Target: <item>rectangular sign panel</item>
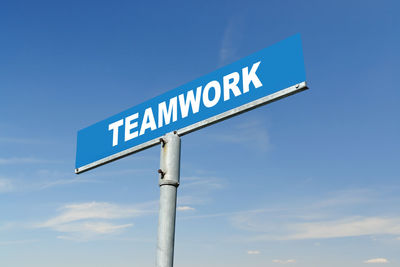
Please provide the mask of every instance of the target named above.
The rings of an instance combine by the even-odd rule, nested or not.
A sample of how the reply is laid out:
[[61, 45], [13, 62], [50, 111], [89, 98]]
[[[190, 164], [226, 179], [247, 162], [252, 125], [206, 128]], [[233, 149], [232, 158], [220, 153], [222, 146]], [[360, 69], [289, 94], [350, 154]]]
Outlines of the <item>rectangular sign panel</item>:
[[177, 88], [79, 131], [77, 138], [77, 148], [75, 172], [80, 173], [159, 143], [159, 138], [168, 132], [177, 131], [180, 136], [190, 132], [294, 93], [307, 89], [305, 81], [305, 72], [300, 35], [293, 36], [231, 64]]

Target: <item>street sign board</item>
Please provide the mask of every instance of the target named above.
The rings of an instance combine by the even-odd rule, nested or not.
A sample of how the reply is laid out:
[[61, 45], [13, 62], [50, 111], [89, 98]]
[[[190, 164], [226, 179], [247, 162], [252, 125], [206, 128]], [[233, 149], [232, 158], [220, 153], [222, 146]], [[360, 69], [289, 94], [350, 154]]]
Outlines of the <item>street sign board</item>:
[[180, 136], [284, 97], [306, 89], [304, 63], [300, 35], [298, 34], [273, 45], [204, 76], [97, 123], [79, 131], [77, 138], [77, 147], [75, 173], [80, 173], [125, 156], [152, 146], [158, 144], [160, 137], [169, 132], [176, 131]]

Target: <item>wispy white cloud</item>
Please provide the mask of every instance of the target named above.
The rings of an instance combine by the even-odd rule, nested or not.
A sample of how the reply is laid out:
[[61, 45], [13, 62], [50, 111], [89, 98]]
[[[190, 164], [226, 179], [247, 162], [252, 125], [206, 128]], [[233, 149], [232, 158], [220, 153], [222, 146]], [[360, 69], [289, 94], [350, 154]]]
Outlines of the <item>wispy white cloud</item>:
[[37, 189], [47, 189], [53, 187], [65, 185], [77, 184], [82, 183], [98, 183], [99, 181], [91, 179], [86, 179], [79, 177], [74, 178], [51, 180], [43, 181], [39, 183], [37, 183]]
[[376, 235], [400, 235], [400, 217], [343, 217], [339, 219], [322, 220], [318, 221], [302, 222], [298, 222], [299, 220], [304, 221], [304, 219], [295, 217], [272, 221], [267, 223], [264, 219], [267, 215], [271, 217], [280, 217], [273, 212], [269, 215], [264, 212], [258, 214], [245, 212], [239, 212], [229, 217], [231, 221], [236, 228], [258, 234], [248, 238], [248, 241], [290, 240], [321, 239], [353, 237]]
[[364, 261], [364, 263], [369, 264], [385, 263], [389, 263], [389, 261], [385, 258], [373, 258], [375, 259], [371, 259]]
[[151, 213], [155, 213], [154, 204], [152, 203], [148, 203], [142, 206], [147, 206], [147, 209], [142, 209], [135, 207], [118, 205], [105, 202], [86, 202], [88, 203], [68, 204], [60, 208], [60, 214], [41, 223], [35, 225], [36, 228], [48, 228], [58, 232], [65, 233], [58, 238], [79, 241], [86, 241], [96, 237], [122, 232], [125, 229], [133, 226], [133, 223], [117, 223], [114, 221], [123, 219], [136, 217]]
[[15, 229], [19, 229], [26, 228], [26, 224], [25, 222], [9, 221], [8, 222], [4, 222], [0, 224], [0, 231], [11, 231]]
[[187, 220], [194, 219], [206, 219], [211, 218], [224, 217], [228, 217], [236, 214], [239, 212], [225, 212], [227, 213], [222, 213], [206, 214], [194, 215], [181, 217], [181, 219]]
[[86, 222], [73, 223], [57, 225], [52, 226], [57, 230], [57, 231], [67, 233], [82, 233], [103, 234], [107, 234], [114, 233], [120, 230], [126, 228], [131, 227], [134, 225], [132, 224], [124, 224], [120, 225], [104, 222], [90, 222], [84, 221]]
[[[315, 201], [311, 203], [298, 203], [288, 206], [275, 209], [261, 209], [254, 211], [243, 211], [227, 215], [228, 218], [235, 228], [248, 232], [246, 240], [251, 241], [288, 240], [323, 239], [368, 236], [379, 236], [385, 235], [400, 236], [400, 217], [392, 214], [386, 215], [382, 212], [378, 214], [371, 216], [367, 214], [355, 216], [343, 211], [347, 209], [354, 211], [354, 207], [358, 207], [358, 210], [363, 210], [363, 206], [371, 207], [371, 203], [376, 203], [380, 198], [378, 193], [365, 190], [355, 190], [353, 195], [349, 192], [338, 192], [338, 195], [332, 194], [326, 199]], [[361, 197], [358, 195], [365, 195], [366, 197]]]
[[39, 190], [48, 189], [54, 187], [68, 185], [86, 183], [101, 183], [101, 180], [94, 178], [97, 176], [80, 176], [82, 175], [77, 176], [71, 172], [69, 172], [47, 169], [42, 169], [37, 171], [35, 182], [30, 185], [30, 190]]
[[110, 219], [127, 218], [142, 213], [138, 210], [130, 207], [125, 207], [117, 205], [104, 202], [89, 202], [87, 203], [71, 204], [63, 206], [60, 210], [61, 210], [61, 214], [55, 217], [50, 219], [43, 223], [38, 226], [42, 227], [51, 227], [71, 222], [87, 219]]
[[204, 177], [184, 177], [180, 180], [182, 180], [181, 188], [183, 188], [202, 192], [207, 191], [224, 188], [226, 184], [224, 180], [220, 178], [207, 176], [202, 176]]
[[[93, 177], [81, 176], [75, 176], [71, 173], [64, 173], [59, 171], [43, 170], [39, 170], [39, 171], [27, 174], [21, 173], [14, 175], [16, 176], [11, 178], [7, 177], [0, 177], [0, 193], [9, 192], [25, 192], [38, 191], [47, 189], [59, 186], [71, 185], [75, 184], [88, 183], [101, 183], [102, 181], [97, 179]], [[29, 177], [29, 179], [25, 178]]]
[[182, 193], [186, 195], [179, 195], [177, 199], [177, 204], [180, 205], [203, 205], [210, 202], [210, 198], [205, 199], [197, 195], [195, 196], [187, 194], [185, 194], [185, 192]]
[[316, 202], [312, 204], [312, 208], [324, 208], [342, 206], [347, 206], [352, 205], [363, 204], [371, 201], [375, 198], [377, 194], [373, 191], [365, 188], [360, 189], [346, 190], [337, 191], [327, 195], [327, 197]]
[[181, 194], [178, 198], [178, 203], [180, 206], [203, 205], [209, 203], [213, 200], [213, 193], [218, 190], [224, 189], [227, 185], [226, 180], [221, 178], [211, 176], [203, 175], [204, 176], [188, 177], [182, 177], [181, 180], [180, 190]]
[[14, 190], [14, 186], [11, 180], [6, 178], [1, 178], [0, 176], [0, 193], [10, 192]]
[[268, 217], [277, 218], [281, 215], [278, 215], [283, 211], [280, 209], [269, 208], [271, 209], [257, 209], [240, 211], [233, 213], [228, 218], [234, 227], [241, 230], [255, 233], [253, 232], [260, 233], [256, 235], [261, 238], [261, 236], [264, 238], [263, 234], [272, 232], [277, 235], [278, 230], [280, 234], [285, 232], [279, 229], [283, 226], [281, 222], [277, 222], [269, 220], [269, 221], [264, 218]]
[[237, 59], [238, 55], [237, 56], [238, 49], [243, 40], [244, 22], [244, 14], [243, 9], [240, 15], [237, 14], [229, 20], [226, 27], [222, 38], [220, 51], [219, 54], [219, 66], [223, 66]]
[[5, 143], [20, 144], [24, 145], [37, 144], [48, 144], [51, 143], [47, 140], [42, 140], [29, 138], [5, 137], [0, 137], [0, 143]]
[[92, 177], [97, 177], [102, 176], [111, 177], [127, 175], [131, 175], [147, 173], [149, 174], [153, 173], [157, 173], [153, 169], [147, 168], [149, 169], [143, 168], [132, 168], [130, 169], [119, 169], [109, 170], [103, 171], [105, 170], [100, 170], [95, 173], [86, 173], [82, 175], [82, 174], [79, 176]]
[[217, 133], [215, 132], [208, 133], [206, 137], [214, 142], [223, 143], [227, 143], [235, 145], [239, 145], [253, 149], [265, 152], [269, 149], [271, 144], [269, 135], [265, 121], [254, 119], [252, 119], [245, 122], [233, 125], [230, 127], [229, 131], [225, 131]]
[[284, 260], [276, 259], [271, 261], [274, 263], [283, 264], [291, 264], [296, 263], [296, 260], [292, 259]]
[[178, 206], [177, 209], [179, 211], [194, 211], [195, 209], [195, 208], [188, 206]]
[[299, 239], [314, 239], [333, 238], [348, 237], [370, 235], [380, 235], [385, 234], [396, 235], [400, 234], [400, 218], [396, 217], [389, 218], [381, 217], [354, 217], [337, 220], [314, 222], [295, 224], [288, 226], [296, 232], [281, 239], [290, 239], [294, 240]]
[[19, 245], [24, 244], [29, 244], [39, 242], [39, 240], [33, 239], [28, 239], [26, 240], [14, 240], [4, 241], [0, 241], [0, 246]]
[[[266, 209], [262, 210], [258, 210], [239, 211], [231, 212], [214, 213], [210, 214], [203, 214], [188, 216], [183, 217], [180, 219], [200, 219], [215, 218], [219, 217], [234, 218], [236, 219], [240, 217], [248, 217], [252, 215], [252, 214], [263, 213], [272, 212], [277, 210], [270, 210]], [[250, 229], [245, 229], [248, 230]]]
[[247, 254], [252, 255], [256, 255], [260, 254], [260, 251], [258, 250], [249, 250], [248, 249]]
[[0, 165], [22, 164], [49, 163], [47, 164], [54, 163], [58, 163], [61, 161], [44, 159], [32, 157], [11, 157], [9, 158], [0, 158]]

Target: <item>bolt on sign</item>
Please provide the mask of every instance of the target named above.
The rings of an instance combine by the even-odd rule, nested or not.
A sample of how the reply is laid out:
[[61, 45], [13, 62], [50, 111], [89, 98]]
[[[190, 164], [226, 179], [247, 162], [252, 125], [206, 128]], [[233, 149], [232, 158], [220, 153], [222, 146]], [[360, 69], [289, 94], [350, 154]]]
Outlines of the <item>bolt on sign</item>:
[[83, 129], [78, 132], [75, 173], [80, 173], [117, 159], [158, 144], [160, 138], [167, 133], [175, 131], [181, 136], [209, 125], [306, 89], [305, 73], [301, 41], [299, 33], [251, 55], [179, 87]]

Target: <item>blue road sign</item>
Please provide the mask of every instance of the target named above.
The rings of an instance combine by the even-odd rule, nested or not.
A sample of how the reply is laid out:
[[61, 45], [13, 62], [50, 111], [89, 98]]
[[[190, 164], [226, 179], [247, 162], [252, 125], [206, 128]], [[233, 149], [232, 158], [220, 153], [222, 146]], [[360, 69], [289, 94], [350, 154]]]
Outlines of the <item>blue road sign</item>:
[[240, 60], [186, 84], [88, 127], [78, 131], [75, 173], [80, 173], [125, 156], [160, 143], [159, 138], [168, 132], [177, 131], [180, 136], [217, 122], [294, 93], [307, 89], [305, 78], [305, 72], [300, 35], [297, 34]]

